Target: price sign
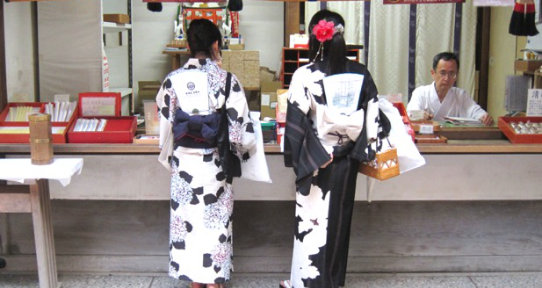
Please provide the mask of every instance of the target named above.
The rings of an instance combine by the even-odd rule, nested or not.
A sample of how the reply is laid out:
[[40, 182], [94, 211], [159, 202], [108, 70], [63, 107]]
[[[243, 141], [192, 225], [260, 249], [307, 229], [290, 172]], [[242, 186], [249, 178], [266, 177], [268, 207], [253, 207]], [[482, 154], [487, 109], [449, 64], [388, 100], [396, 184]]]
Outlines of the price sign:
[[527, 116], [542, 116], [542, 89], [529, 89], [528, 92], [527, 106], [527, 110], [526, 112]]

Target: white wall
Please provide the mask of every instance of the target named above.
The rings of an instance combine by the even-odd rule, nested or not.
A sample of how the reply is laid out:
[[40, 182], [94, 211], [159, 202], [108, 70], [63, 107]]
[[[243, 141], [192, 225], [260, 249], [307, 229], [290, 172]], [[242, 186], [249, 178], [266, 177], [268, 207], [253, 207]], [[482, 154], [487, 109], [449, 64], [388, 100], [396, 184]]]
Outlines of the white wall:
[[282, 54], [282, 48], [284, 45], [284, 11], [284, 3], [279, 1], [264, 1], [244, 0], [244, 8], [240, 13], [240, 33], [245, 39], [245, 49], [250, 50], [260, 50], [260, 66], [264, 66], [269, 68], [274, 71], [278, 71], [280, 69]]
[[5, 43], [6, 55], [6, 72], [7, 92], [8, 102], [33, 102], [35, 98], [35, 88], [36, 86], [34, 74], [34, 44], [32, 34], [32, 21], [31, 4], [27, 2], [6, 2], [4, 6]]
[[[162, 81], [171, 70], [172, 66], [170, 56], [162, 53], [166, 45], [174, 38], [173, 29], [177, 11], [178, 3], [163, 3], [163, 10], [159, 12], [152, 12], [147, 9], [146, 3], [139, 1], [133, 1], [132, 20], [133, 54], [133, 86], [136, 94], [138, 87], [138, 81], [150, 81], [155, 80]], [[280, 69], [281, 51], [283, 44], [283, 2], [267, 1], [245, 1], [243, 9], [240, 13], [240, 32], [245, 41], [245, 50], [260, 50], [260, 65], [268, 67], [276, 72]]]
[[[133, 45], [132, 52], [133, 82], [134, 91], [137, 95], [138, 81], [155, 80], [162, 81], [171, 69], [171, 57], [162, 53], [163, 49], [173, 38], [173, 22], [175, 18], [178, 3], [164, 3], [162, 12], [152, 12], [147, 9], [147, 4], [142, 1], [132, 0], [132, 9]], [[4, 4], [6, 43], [7, 89], [9, 102], [34, 101], [34, 92], [36, 84], [34, 82], [34, 45], [32, 35], [31, 8], [31, 3], [12, 2]], [[259, 50], [261, 66], [265, 66], [275, 71], [280, 70], [281, 50], [283, 43], [283, 2], [251, 1], [244, 1], [244, 8], [240, 13], [240, 31], [245, 41], [245, 50]], [[114, 13], [112, 10], [104, 12]]]

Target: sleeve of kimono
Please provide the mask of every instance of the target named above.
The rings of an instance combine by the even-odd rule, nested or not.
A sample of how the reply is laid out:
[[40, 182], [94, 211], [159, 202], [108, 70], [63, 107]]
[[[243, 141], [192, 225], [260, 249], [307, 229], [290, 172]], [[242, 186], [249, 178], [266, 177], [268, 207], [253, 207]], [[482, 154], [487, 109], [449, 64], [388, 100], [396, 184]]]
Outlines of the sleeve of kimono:
[[462, 109], [466, 115], [461, 116], [466, 117], [474, 119], [479, 119], [483, 117], [486, 113], [486, 111], [479, 106], [467, 93], [467, 92], [461, 89], [459, 93], [460, 93], [461, 98], [460, 96], [461, 101]]
[[360, 101], [363, 109], [367, 112], [363, 129], [355, 144], [353, 149], [350, 153], [351, 157], [359, 161], [366, 161], [373, 160], [378, 149], [376, 140], [387, 137], [391, 128], [390, 122], [384, 114], [378, 107], [377, 88], [369, 72], [366, 69], [365, 73], [365, 77]]
[[232, 74], [229, 96], [226, 102], [226, 106], [229, 123], [229, 140], [233, 150], [243, 159], [247, 159], [251, 155], [246, 155], [249, 151], [253, 151], [256, 146], [256, 140], [251, 117], [250, 119], [249, 109], [243, 89], [236, 76]]
[[160, 123], [159, 134], [159, 146], [161, 150], [158, 161], [169, 170], [171, 170], [170, 158], [171, 158], [173, 151], [173, 143], [172, 124], [170, 116], [172, 113], [170, 107], [174, 107], [174, 94], [171, 87], [171, 80], [166, 77], [156, 97], [156, 100]]
[[294, 74], [289, 89], [287, 115], [284, 139], [284, 156], [285, 166], [289, 167], [293, 167], [297, 177], [297, 181], [311, 174], [331, 158], [329, 154], [318, 139], [310, 122], [307, 115], [310, 111], [310, 99], [306, 96], [304, 87], [301, 81], [303, 77], [298, 69]]
[[406, 108], [407, 112], [413, 111], [416, 110], [425, 110], [425, 108], [421, 100], [423, 95], [421, 94], [423, 93], [421, 88], [418, 88], [413, 91], [410, 101], [408, 103]]

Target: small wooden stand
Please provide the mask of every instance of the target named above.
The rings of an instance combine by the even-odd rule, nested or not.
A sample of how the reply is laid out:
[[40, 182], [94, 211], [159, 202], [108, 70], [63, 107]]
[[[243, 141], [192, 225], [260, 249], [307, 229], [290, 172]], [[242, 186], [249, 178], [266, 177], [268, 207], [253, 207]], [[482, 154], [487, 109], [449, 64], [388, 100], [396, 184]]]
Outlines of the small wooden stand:
[[52, 133], [51, 123], [49, 114], [33, 114], [29, 116], [30, 145], [31, 147], [31, 163], [35, 165], [39, 165], [50, 164], [53, 160]]

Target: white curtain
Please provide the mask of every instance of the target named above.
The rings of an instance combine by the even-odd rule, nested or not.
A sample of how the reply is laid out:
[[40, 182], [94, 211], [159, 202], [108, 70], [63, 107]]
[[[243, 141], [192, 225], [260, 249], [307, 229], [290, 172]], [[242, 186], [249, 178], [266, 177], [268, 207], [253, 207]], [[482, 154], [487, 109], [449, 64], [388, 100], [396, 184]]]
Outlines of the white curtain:
[[[346, 25], [344, 35], [347, 44], [360, 45], [364, 43], [364, 1], [326, 1], [327, 9], [339, 13], [344, 18]], [[308, 31], [310, 20], [315, 13], [320, 10], [320, 2], [305, 2], [305, 19], [306, 31]]]
[[427, 4], [417, 6], [417, 13], [416, 26], [418, 27], [416, 33], [416, 45], [415, 49], [416, 53], [415, 64], [416, 71], [415, 76], [415, 87], [428, 84], [433, 82], [430, 71], [432, 67], [432, 61], [435, 55], [441, 52], [453, 52], [454, 44], [454, 26], [455, 4]]
[[401, 93], [404, 100], [408, 93], [408, 83], [409, 21], [410, 5], [383, 5], [381, 1], [371, 1], [370, 25], [368, 55], [368, 67], [374, 79], [380, 94], [396, 94]]
[[477, 7], [473, 6], [470, 2], [466, 2], [463, 6], [462, 17], [462, 26], [460, 48], [459, 52], [460, 56], [460, 66], [457, 83], [456, 85], [466, 90], [474, 99], [476, 102], [478, 99], [478, 87], [477, 83], [478, 78], [475, 65], [476, 43], [476, 36], [475, 29], [477, 21]]

